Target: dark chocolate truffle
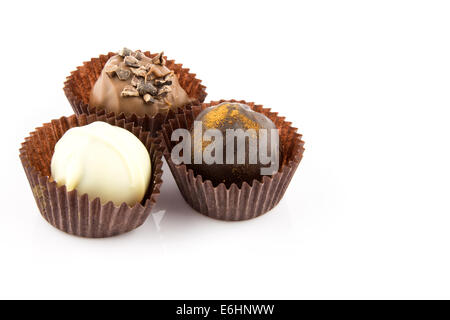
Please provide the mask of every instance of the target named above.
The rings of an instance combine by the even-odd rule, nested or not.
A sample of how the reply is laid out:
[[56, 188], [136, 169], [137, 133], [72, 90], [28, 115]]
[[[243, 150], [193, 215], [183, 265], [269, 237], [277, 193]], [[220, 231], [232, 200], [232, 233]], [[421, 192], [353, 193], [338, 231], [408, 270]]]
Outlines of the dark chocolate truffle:
[[90, 105], [94, 107], [101, 108], [120, 114], [122, 112], [129, 114], [135, 114], [139, 116], [147, 115], [151, 116], [167, 111], [171, 108], [177, 108], [187, 104], [190, 102], [188, 95], [180, 85], [177, 76], [167, 66], [162, 52], [153, 58], [146, 57], [141, 51], [132, 51], [126, 48], [119, 51], [118, 54], [110, 58], [105, 65], [91, 92], [90, 99]]
[[[280, 155], [280, 148], [277, 129], [274, 123], [266, 116], [253, 110], [245, 104], [226, 102], [206, 109], [196, 117], [195, 121], [201, 122], [201, 132], [199, 124], [196, 131], [194, 123], [191, 129], [192, 144], [191, 151], [191, 164], [187, 166], [193, 169], [196, 174], [201, 174], [204, 180], [212, 180], [214, 187], [223, 182], [228, 188], [234, 182], [240, 187], [244, 181], [251, 184], [254, 179], [262, 180], [261, 168], [265, 168], [271, 173], [263, 173], [272, 175], [278, 170]], [[216, 129], [216, 134], [220, 133], [222, 137], [222, 148], [212, 148], [212, 143], [217, 141], [214, 135], [209, 141], [205, 141], [204, 136], [209, 129]], [[222, 159], [222, 163], [212, 162], [202, 157], [201, 163], [195, 162], [195, 151], [208, 155], [211, 154], [215, 160]], [[201, 142], [195, 143], [194, 140], [199, 139], [200, 131], [203, 138]], [[262, 160], [260, 155], [263, 150], [266, 160]], [[268, 157], [272, 157], [269, 162]], [[269, 167], [274, 170], [269, 171]]]

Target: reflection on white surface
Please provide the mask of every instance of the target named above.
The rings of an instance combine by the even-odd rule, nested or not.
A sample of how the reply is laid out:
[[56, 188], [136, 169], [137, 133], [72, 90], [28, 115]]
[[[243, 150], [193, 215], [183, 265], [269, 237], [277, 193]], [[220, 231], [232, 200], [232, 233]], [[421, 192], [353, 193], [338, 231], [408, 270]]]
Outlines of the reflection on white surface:
[[158, 232], [159, 232], [161, 228], [160, 224], [166, 212], [165, 210], [160, 210], [160, 211], [152, 213], [151, 216]]
[[266, 256], [269, 251], [271, 255], [282, 255], [292, 251], [291, 246], [296, 242], [290, 240], [294, 234], [288, 202], [282, 200], [280, 204], [272, 210], [261, 217], [245, 221], [231, 222], [213, 219], [199, 213], [190, 207], [184, 200], [165, 162], [164, 163], [163, 184], [160, 195], [151, 215], [144, 225], [129, 234], [130, 240], [134, 243], [141, 241], [137, 246], [145, 249], [147, 253], [157, 252], [170, 256], [182, 256], [187, 255], [192, 256], [211, 257], [216, 256], [221, 259], [222, 255], [233, 253], [236, 255], [257, 255]]

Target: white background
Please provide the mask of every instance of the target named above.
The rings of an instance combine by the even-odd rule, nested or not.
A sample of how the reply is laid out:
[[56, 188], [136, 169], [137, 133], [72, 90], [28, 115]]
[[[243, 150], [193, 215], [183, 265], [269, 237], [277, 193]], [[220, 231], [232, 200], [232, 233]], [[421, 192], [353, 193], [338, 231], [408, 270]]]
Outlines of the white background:
[[[1, 136], [0, 298], [345, 298], [450, 298], [450, 154], [449, 150], [450, 90], [450, 3], [442, 1], [146, 1], [51, 1], [3, 1], [0, 6], [1, 58], [2, 62], [0, 82], [2, 121]], [[196, 213], [183, 200], [166, 165], [162, 193], [152, 215], [142, 227], [130, 233], [109, 239], [91, 240], [67, 235], [50, 226], [40, 215], [18, 157], [19, 146], [28, 133], [46, 121], [73, 113], [62, 89], [65, 77], [84, 61], [124, 46], [155, 52], [161, 50], [196, 73], [207, 87], [207, 101], [223, 98], [247, 99], [272, 108], [288, 118], [304, 134], [306, 153], [282, 201], [274, 210], [256, 220], [234, 223], [216, 221]]]

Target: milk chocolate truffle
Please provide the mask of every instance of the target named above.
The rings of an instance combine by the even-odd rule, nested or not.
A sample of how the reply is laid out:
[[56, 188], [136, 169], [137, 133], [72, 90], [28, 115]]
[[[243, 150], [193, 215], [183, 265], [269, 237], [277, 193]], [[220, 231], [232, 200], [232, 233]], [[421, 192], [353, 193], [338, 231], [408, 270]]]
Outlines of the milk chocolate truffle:
[[140, 51], [134, 51], [124, 48], [108, 60], [103, 69], [91, 92], [90, 99], [90, 105], [94, 107], [101, 108], [120, 114], [122, 112], [126, 114], [135, 114], [139, 116], [147, 115], [151, 116], [168, 111], [171, 108], [177, 108], [189, 103], [190, 99], [185, 91], [179, 84], [177, 76], [167, 66], [162, 52], [152, 59], [146, 56]]
[[68, 192], [76, 188], [80, 195], [87, 193], [91, 200], [99, 196], [102, 204], [112, 201], [116, 206], [120, 206], [125, 201], [130, 207], [142, 200], [149, 184], [151, 169], [150, 157], [146, 148], [140, 140], [130, 132], [122, 128], [110, 125], [104, 122], [98, 121], [85, 126], [72, 128], [67, 131], [56, 144], [51, 162], [51, 177], [57, 182], [58, 186], [65, 185]]
[[[191, 131], [192, 143], [191, 164], [187, 166], [193, 169], [196, 174], [201, 174], [204, 180], [212, 180], [214, 187], [223, 182], [228, 188], [234, 182], [240, 187], [244, 181], [251, 184], [254, 179], [261, 179], [262, 173], [261, 169], [266, 168], [264, 175], [273, 175], [278, 169], [278, 162], [280, 158], [280, 149], [277, 129], [274, 123], [262, 113], [255, 112], [245, 104], [225, 102], [205, 109], [194, 120], [201, 122], [201, 130], [195, 129], [195, 121]], [[204, 139], [205, 135], [211, 129], [218, 130], [209, 141]], [[214, 147], [212, 143], [217, 140], [216, 135], [220, 132], [222, 146]], [[201, 152], [203, 156], [200, 163], [195, 158], [196, 151]], [[261, 154], [262, 150], [267, 159], [262, 161]], [[200, 133], [203, 141], [197, 143]], [[227, 131], [236, 136], [227, 136]], [[210, 159], [206, 159], [204, 155], [211, 155]], [[271, 157], [270, 162], [266, 157]], [[271, 172], [271, 165], [274, 165]], [[251, 154], [254, 156], [252, 161]]]

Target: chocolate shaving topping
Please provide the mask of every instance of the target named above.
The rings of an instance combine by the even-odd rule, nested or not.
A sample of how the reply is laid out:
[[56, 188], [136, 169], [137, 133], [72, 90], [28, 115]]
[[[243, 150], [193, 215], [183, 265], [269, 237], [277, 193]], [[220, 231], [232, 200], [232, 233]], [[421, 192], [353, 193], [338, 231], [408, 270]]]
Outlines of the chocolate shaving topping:
[[105, 67], [105, 72], [110, 78], [115, 77], [113, 76], [117, 73], [116, 72], [119, 68], [119, 66], [114, 64], [112, 64]]
[[156, 87], [169, 86], [173, 83], [172, 82], [171, 80], [167, 80], [155, 79], [154, 83]]
[[165, 65], [166, 62], [163, 56], [164, 52], [162, 52], [158, 54], [152, 59], [152, 63], [158, 65]]
[[119, 80], [123, 81], [128, 80], [131, 74], [132, 73], [128, 70], [119, 68], [115, 71]]
[[119, 50], [118, 55], [123, 56], [121, 57], [125, 57], [128, 56], [132, 54], [132, 50], [131, 50], [127, 48], [122, 48], [124, 49]]
[[163, 68], [159, 67], [154, 67], [150, 69], [149, 73], [150, 73], [156, 76], [157, 78], [164, 77], [170, 73], [170, 71], [169, 69], [165, 70]]
[[144, 83], [140, 83], [137, 87], [138, 92], [139, 90], [139, 94], [144, 95], [147, 93], [151, 94], [153, 96], [157, 94], [158, 92], [158, 90], [149, 82], [142, 82]]
[[120, 68], [118, 65], [110, 65], [105, 67], [105, 71], [111, 78], [116, 74], [119, 80], [123, 81], [128, 80], [131, 75], [130, 85], [125, 86], [121, 93], [121, 97], [137, 97], [141, 96], [145, 103], [154, 103], [158, 100], [163, 101], [170, 107], [170, 103], [167, 98], [167, 94], [172, 91], [173, 78], [174, 72], [169, 69], [165, 66], [166, 62], [163, 56], [163, 51], [150, 59], [145, 57], [144, 53], [139, 50], [135, 51], [125, 48], [117, 52], [123, 59], [123, 63]]
[[139, 67], [139, 60], [133, 56], [129, 55], [131, 56], [126, 56], [124, 59], [125, 64], [130, 67]]
[[164, 97], [169, 93], [171, 92], [171, 87], [167, 86], [165, 86], [163, 87], [158, 90], [158, 96], [160, 96]]
[[141, 78], [136, 76], [137, 75], [134, 75], [131, 81], [131, 85], [135, 87], [137, 87], [140, 83], [144, 82], [144, 79]]
[[145, 67], [140, 66], [139, 68], [131, 68], [131, 71], [137, 76], [141, 77], [145, 77], [147, 74], [147, 69], [146, 71]]
[[144, 101], [147, 103], [152, 103], [156, 102], [154, 98], [149, 94], [147, 93], [148, 94], [144, 94], [143, 97]]
[[128, 85], [126, 86], [125, 86], [121, 93], [121, 96], [126, 97], [138, 97], [139, 95], [139, 93], [137, 89], [132, 86]]
[[147, 82], [148, 81], [154, 82], [156, 79], [156, 78], [152, 73], [148, 72], [145, 78]]
[[174, 75], [174, 71], [171, 71], [165, 75], [164, 78], [166, 80], [167, 80], [173, 76]]
[[133, 55], [136, 59], [140, 60], [145, 56], [140, 50], [136, 50], [138, 51], [135, 51]]

